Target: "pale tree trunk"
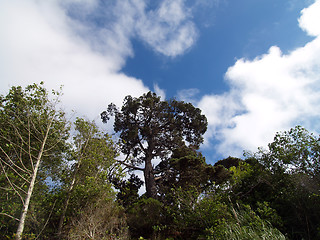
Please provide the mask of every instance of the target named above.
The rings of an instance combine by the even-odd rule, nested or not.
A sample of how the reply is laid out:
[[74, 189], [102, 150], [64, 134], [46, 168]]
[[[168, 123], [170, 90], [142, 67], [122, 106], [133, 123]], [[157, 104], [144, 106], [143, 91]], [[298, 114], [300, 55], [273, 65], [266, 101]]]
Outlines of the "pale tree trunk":
[[17, 240], [21, 240], [22, 239], [22, 235], [24, 228], [25, 224], [25, 220], [27, 215], [28, 210], [30, 201], [33, 191], [40, 163], [41, 163], [42, 157], [47, 139], [48, 137], [52, 122], [51, 120], [50, 123], [48, 125], [47, 130], [45, 135], [39, 152], [37, 158], [35, 167], [33, 172], [32, 177], [28, 190], [23, 206], [23, 208], [19, 222], [18, 228], [17, 230], [15, 239]]

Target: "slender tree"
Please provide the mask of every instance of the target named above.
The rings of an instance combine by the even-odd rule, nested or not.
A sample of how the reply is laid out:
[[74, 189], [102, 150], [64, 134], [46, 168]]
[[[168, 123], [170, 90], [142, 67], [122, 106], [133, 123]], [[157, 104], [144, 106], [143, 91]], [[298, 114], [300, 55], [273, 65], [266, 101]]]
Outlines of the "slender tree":
[[0, 122], [1, 126], [0, 133], [1, 144], [0, 149], [0, 156], [1, 176], [3, 188], [7, 190], [7, 196], [11, 195], [11, 200], [17, 197], [21, 200], [22, 208], [20, 218], [5, 213], [6, 209], [2, 208], [2, 214], [18, 220], [18, 227], [16, 233], [16, 239], [21, 240], [31, 199], [37, 181], [45, 181], [48, 176], [45, 174], [51, 171], [56, 163], [62, 160], [62, 149], [66, 147], [66, 140], [68, 137], [68, 125], [63, 112], [57, 109], [60, 93], [52, 91], [53, 101], [46, 90], [42, 85], [33, 84], [28, 86], [24, 90], [20, 87], [12, 87], [7, 96], [1, 96], [0, 107]]
[[[124, 100], [121, 110], [118, 110], [114, 104], [110, 104], [107, 110], [101, 113], [102, 122], [107, 122], [113, 114], [115, 116], [114, 131], [119, 134], [121, 151], [126, 157], [127, 160], [120, 162], [130, 169], [143, 171], [146, 189], [146, 193], [148, 197], [157, 198], [157, 193], [156, 180], [154, 168], [152, 161], [156, 159], [164, 160], [170, 156], [173, 150], [188, 145], [196, 150], [203, 141], [203, 135], [207, 128], [207, 121], [205, 116], [201, 114], [201, 110], [195, 107], [191, 104], [176, 100], [162, 101], [155, 93], [149, 92], [138, 98], [135, 98], [131, 96], [127, 96]], [[140, 167], [143, 163], [145, 167]]]
[[[110, 190], [111, 186], [109, 180], [111, 176], [115, 178], [120, 178], [122, 175], [121, 167], [116, 162], [117, 152], [113, 143], [108, 135], [101, 132], [98, 128], [95, 123], [79, 118], [74, 123], [76, 133], [73, 139], [73, 145], [74, 147], [71, 156], [72, 161], [74, 162], [69, 170], [69, 178], [65, 180], [67, 188], [65, 191], [66, 195], [62, 208], [58, 228], [58, 236], [60, 237], [62, 232], [68, 207], [72, 197], [76, 198], [77, 190], [77, 186], [81, 185], [91, 189], [86, 192], [87, 196], [82, 196], [83, 198], [87, 198], [91, 204], [96, 201], [94, 194], [99, 196], [107, 194], [102, 192], [106, 189]], [[96, 191], [89, 184], [94, 184]], [[80, 204], [78, 200], [76, 204]]]

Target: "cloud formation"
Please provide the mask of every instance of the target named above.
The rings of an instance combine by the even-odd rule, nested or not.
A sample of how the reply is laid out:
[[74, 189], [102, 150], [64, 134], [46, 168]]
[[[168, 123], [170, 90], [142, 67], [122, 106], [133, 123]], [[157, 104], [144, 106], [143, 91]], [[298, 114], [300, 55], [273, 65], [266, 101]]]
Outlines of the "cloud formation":
[[138, 37], [140, 38], [153, 48], [154, 50], [167, 56], [173, 57], [181, 54], [193, 45], [197, 37], [197, 31], [191, 19], [191, 12], [184, 4], [184, 0], [178, 0], [174, 1], [170, 0], [164, 0], [156, 11], [151, 11], [141, 14], [138, 19], [136, 28]]
[[[244, 59], [237, 60], [235, 64], [229, 68], [225, 75], [225, 79], [230, 87], [230, 92], [220, 95], [212, 95], [204, 96], [198, 104], [208, 118], [209, 128], [206, 138], [206, 144], [210, 147], [216, 147], [217, 153], [225, 156], [230, 155], [241, 156], [243, 150], [249, 150], [256, 151], [257, 147], [266, 147], [267, 143], [272, 141], [275, 132], [288, 129], [299, 123], [311, 130], [319, 130], [320, 104], [320, 3], [319, 0], [307, 8], [302, 10], [299, 20], [299, 26], [310, 35], [315, 36], [315, 39], [300, 48], [294, 50], [288, 54], [283, 54], [277, 46], [272, 46], [267, 53], [252, 60]], [[219, 142], [217, 146], [211, 146], [210, 142], [214, 139]]]
[[162, 100], [165, 100], [166, 99], [166, 95], [165, 90], [160, 88], [158, 84], [155, 83], [153, 87], [153, 92], [154, 92], [159, 96], [160, 96]]
[[138, 96], [149, 90], [142, 80], [127, 76], [120, 72], [127, 58], [134, 55], [131, 43], [133, 38], [140, 39], [156, 52], [172, 57], [182, 54], [196, 41], [196, 31], [189, 12], [182, 0], [164, 0], [160, 5], [150, 9], [144, 0], [103, 1], [93, 0], [58, 0], [48, 1], [26, 0], [11, 0], [9, 1], [0, 1], [0, 76], [1, 80], [0, 87], [3, 94], [11, 85], [20, 85], [24, 86], [30, 83], [44, 81], [49, 89], [57, 89], [60, 85], [64, 85], [64, 95], [63, 102], [67, 110], [73, 109], [77, 111], [79, 115], [85, 115], [91, 118], [99, 118], [99, 113], [111, 102], [121, 105], [123, 97], [129, 95]]
[[[125, 95], [139, 96], [151, 87], [164, 97], [166, 92], [157, 85], [146, 87], [142, 80], [120, 73], [128, 58], [134, 56], [132, 40], [137, 39], [157, 53], [170, 57], [180, 56], [193, 46], [199, 34], [192, 18], [192, 9], [187, 6], [184, 0], [166, 0], [157, 2], [142, 0], [103, 1], [95, 0], [55, 0], [49, 1], [27, 0], [0, 1], [0, 91], [4, 94], [11, 85], [25, 85], [35, 82], [44, 81], [49, 89], [64, 85], [64, 97], [63, 102], [67, 110], [74, 109], [81, 115], [85, 115], [92, 119], [99, 118], [99, 114], [111, 101], [120, 106]], [[317, 130], [320, 126], [315, 119], [319, 118], [320, 95], [319, 91], [320, 61], [320, 0], [316, 0], [310, 7], [302, 10], [298, 25], [309, 35], [315, 38], [307, 44], [284, 55], [277, 46], [272, 46], [267, 53], [252, 60], [240, 59], [228, 69], [224, 79], [230, 85], [230, 91], [220, 95], [204, 95], [198, 102], [199, 92], [195, 89], [180, 91], [178, 97], [183, 100], [197, 102], [208, 118], [209, 128], [206, 137], [207, 146], [216, 147], [219, 155], [241, 155], [242, 150], [254, 150], [259, 146], [264, 146], [271, 141], [276, 131], [285, 130], [297, 124], [301, 124], [311, 130]], [[196, 0], [194, 7], [208, 5], [207, 0]], [[218, 141], [218, 145], [213, 146], [209, 144]]]

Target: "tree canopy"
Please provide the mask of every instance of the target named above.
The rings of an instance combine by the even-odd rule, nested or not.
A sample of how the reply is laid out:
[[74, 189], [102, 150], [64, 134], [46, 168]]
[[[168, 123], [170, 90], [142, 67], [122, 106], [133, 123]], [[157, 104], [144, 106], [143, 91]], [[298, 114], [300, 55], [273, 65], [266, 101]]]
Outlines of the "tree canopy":
[[5, 189], [8, 196], [13, 199], [19, 197], [21, 202], [17, 207], [21, 204], [21, 214], [19, 219], [14, 215], [17, 213], [11, 211], [8, 215], [8, 210], [6, 206], [2, 206], [3, 212], [12, 218], [18, 220], [18, 226], [15, 239], [20, 240], [25, 226], [25, 222], [29, 208], [31, 197], [34, 191], [36, 180], [40, 181], [43, 185], [49, 173], [54, 171], [55, 165], [59, 165], [62, 159], [62, 149], [66, 147], [66, 141], [68, 137], [68, 125], [64, 116], [64, 112], [57, 109], [59, 92], [53, 92], [53, 95], [57, 96], [55, 100], [50, 100], [49, 95], [45, 88], [41, 85], [35, 84], [28, 86], [24, 89], [20, 87], [13, 87], [7, 96], [1, 96], [0, 101], [0, 122], [1, 126], [0, 133], [0, 140], [1, 142], [0, 153], [2, 173], [1, 177], [2, 189]]
[[[207, 120], [200, 110], [189, 103], [175, 100], [162, 100], [156, 94], [149, 92], [137, 98], [127, 96], [121, 109], [112, 104], [100, 115], [105, 123], [114, 115], [114, 138], [97, 127], [96, 123], [85, 118], [66, 119], [66, 114], [59, 107], [60, 91], [47, 91], [42, 84], [34, 84], [26, 87], [12, 87], [6, 95], [0, 95], [0, 238], [29, 240], [114, 239], [128, 240], [147, 239], [210, 239], [214, 240], [235, 239], [320, 239], [320, 187], [319, 166], [320, 150], [319, 137], [300, 126], [276, 134], [267, 149], [260, 149], [252, 153], [248, 152], [241, 158], [229, 157], [217, 161], [211, 166], [199, 149], [207, 126]], [[143, 184], [135, 170], [143, 170], [147, 193], [141, 195], [138, 190]]]
[[[197, 150], [203, 141], [203, 135], [207, 128], [207, 120], [205, 116], [201, 114], [201, 110], [188, 103], [181, 101], [174, 100], [162, 101], [155, 93], [149, 92], [138, 98], [127, 96], [124, 100], [121, 110], [118, 110], [114, 104], [110, 104], [107, 110], [101, 113], [102, 122], [107, 122], [111, 116], [115, 115], [114, 127], [114, 131], [119, 134], [120, 139], [119, 143], [122, 153], [126, 155], [126, 159], [123, 163], [128, 167], [135, 170], [142, 170], [144, 173], [147, 197], [157, 198], [157, 193], [154, 168], [153, 169], [152, 160], [159, 159], [163, 160], [168, 158], [174, 150], [187, 145]], [[144, 162], [144, 168], [139, 167]], [[130, 164], [126, 163], [130, 160]]]

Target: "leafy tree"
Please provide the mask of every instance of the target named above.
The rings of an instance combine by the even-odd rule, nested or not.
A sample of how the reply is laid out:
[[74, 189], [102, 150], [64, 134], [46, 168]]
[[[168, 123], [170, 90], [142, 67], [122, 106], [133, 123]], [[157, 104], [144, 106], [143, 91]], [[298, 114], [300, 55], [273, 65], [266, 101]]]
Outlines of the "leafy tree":
[[131, 235], [135, 238], [143, 237], [147, 238], [151, 238], [154, 234], [154, 228], [160, 226], [164, 222], [164, 218], [163, 214], [165, 210], [164, 209], [164, 205], [159, 201], [155, 199], [142, 197], [139, 201], [135, 202], [127, 211], [128, 223]]
[[288, 131], [282, 132], [276, 134], [273, 142], [269, 144], [269, 151], [260, 151], [255, 155], [258, 156], [259, 162], [273, 173], [273, 180], [278, 179], [272, 183], [277, 190], [276, 197], [273, 204], [283, 218], [285, 227], [293, 239], [299, 239], [303, 238], [312, 239], [319, 237], [319, 226], [320, 199], [319, 195], [320, 191], [320, 149], [319, 138], [314, 135], [301, 126], [297, 126]]
[[[319, 169], [319, 147], [318, 138], [300, 126], [298, 126], [288, 131], [282, 132], [276, 134], [273, 142], [269, 144], [269, 150], [259, 149], [257, 153], [247, 155], [247, 159], [237, 167], [230, 168], [231, 175], [230, 186], [228, 190], [230, 198], [234, 201], [240, 201], [253, 207], [263, 219], [267, 219], [276, 227], [287, 234], [292, 239], [318, 239], [320, 203], [319, 192], [320, 192]], [[261, 211], [261, 204], [265, 202], [269, 205], [270, 211]], [[272, 217], [269, 213], [274, 211], [276, 213]]]
[[61, 207], [61, 213], [58, 228], [58, 236], [61, 236], [62, 230], [67, 212], [67, 209], [70, 208], [68, 218], [77, 217], [77, 210], [81, 209], [107, 195], [111, 197], [114, 195], [111, 189], [111, 184], [109, 180], [111, 177], [118, 178], [122, 176], [121, 166], [116, 163], [117, 152], [113, 142], [107, 134], [103, 134], [98, 128], [95, 123], [79, 118], [74, 123], [76, 133], [73, 139], [73, 150], [69, 159], [73, 162], [71, 166], [67, 165], [67, 175], [63, 182], [63, 187], [61, 190], [66, 196]]
[[172, 156], [168, 159], [163, 161], [155, 168], [155, 172], [161, 173], [157, 176], [158, 180], [158, 187], [161, 188], [160, 193], [165, 194], [172, 188], [177, 188], [181, 187], [183, 189], [188, 190], [188, 188], [195, 188], [198, 192], [202, 192], [206, 189], [208, 185], [212, 184], [213, 176], [214, 172], [214, 168], [206, 163], [204, 158], [201, 153], [189, 147], [181, 147], [173, 151]]
[[[154, 168], [152, 164], [152, 160], [159, 159], [163, 160], [168, 158], [174, 149], [180, 148], [188, 144], [196, 150], [203, 141], [203, 135], [207, 128], [207, 121], [205, 116], [201, 114], [201, 110], [193, 106], [192, 104], [174, 100], [163, 101], [154, 93], [149, 92], [138, 98], [134, 98], [128, 95], [125, 99], [121, 111], [117, 109], [113, 103], [109, 105], [107, 111], [102, 112], [101, 115], [103, 122], [107, 122], [113, 114], [115, 116], [114, 131], [119, 134], [121, 151], [126, 156], [126, 160], [121, 163], [133, 170], [140, 170], [144, 172], [146, 191], [147, 197], [157, 198], [157, 188]], [[144, 168], [138, 167], [144, 162]]]
[[222, 166], [227, 169], [230, 169], [232, 167], [237, 167], [242, 160], [241, 159], [229, 156], [228, 158], [221, 160], [217, 161], [214, 165], [215, 166]]
[[231, 157], [229, 156], [228, 158], [217, 161], [214, 165], [214, 171], [213, 176], [214, 182], [212, 191], [222, 188], [225, 188], [228, 183], [232, 178], [232, 173], [231, 169], [238, 167], [243, 161], [242, 159], [238, 158]]
[[[49, 173], [54, 171], [55, 166], [59, 165], [63, 158], [63, 151], [67, 146], [66, 141], [68, 137], [68, 125], [63, 112], [57, 108], [60, 93], [52, 90], [53, 99], [42, 85], [33, 84], [28, 86], [24, 89], [20, 87], [12, 87], [7, 95], [0, 97], [0, 138], [1, 144], [0, 149], [1, 181], [1, 189], [6, 193], [2, 195], [1, 214], [10, 217], [18, 221], [18, 227], [16, 233], [16, 239], [21, 239], [30, 205], [30, 201], [36, 186], [44, 186]], [[22, 208], [20, 218], [16, 216], [17, 212], [13, 210], [13, 206], [17, 209]]]
[[129, 179], [126, 180], [122, 180], [117, 177], [112, 177], [112, 182], [115, 188], [119, 190], [117, 194], [117, 199], [121, 204], [123, 207], [128, 208], [133, 205], [133, 204], [139, 200], [139, 194], [138, 192], [143, 183], [139, 177], [133, 174], [131, 174]]
[[259, 151], [257, 155], [260, 155], [260, 162], [264, 165], [269, 168], [274, 172], [279, 171], [284, 172], [289, 171], [292, 173], [302, 173], [307, 174], [310, 176], [318, 177], [320, 173], [320, 145], [319, 138], [310, 133], [304, 128], [300, 126], [296, 126], [288, 131], [280, 132], [276, 133], [275, 137], [273, 142], [268, 145], [270, 151]]

